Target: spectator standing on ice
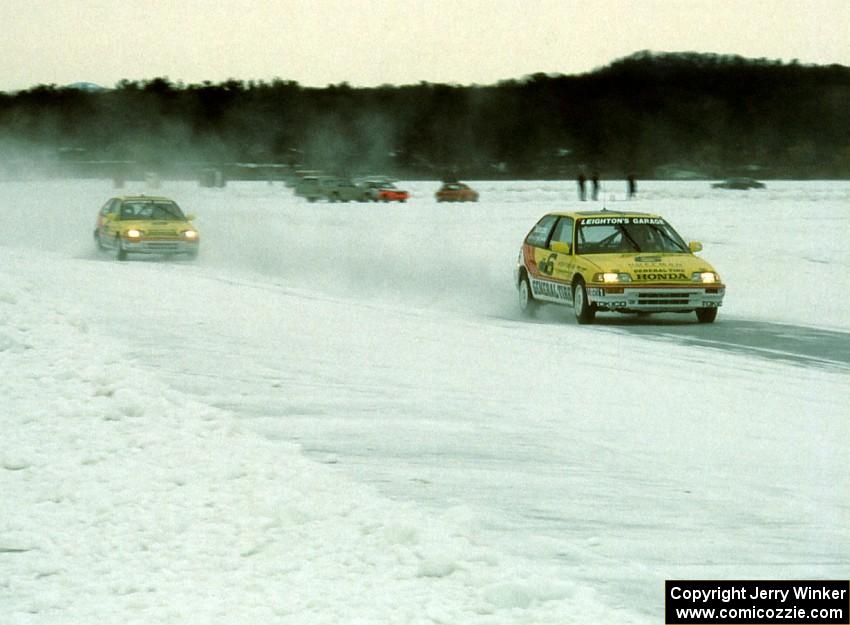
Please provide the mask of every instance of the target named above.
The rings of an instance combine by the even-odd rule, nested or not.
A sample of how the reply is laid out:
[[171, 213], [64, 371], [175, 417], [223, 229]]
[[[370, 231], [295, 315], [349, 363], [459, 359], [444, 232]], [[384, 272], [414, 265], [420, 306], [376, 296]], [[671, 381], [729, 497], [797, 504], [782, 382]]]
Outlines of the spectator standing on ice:
[[628, 174], [627, 180], [628, 198], [631, 199], [636, 196], [637, 189], [636, 180], [634, 174]]
[[578, 176], [577, 183], [578, 183], [579, 199], [584, 202], [586, 198], [586, 176], [581, 172]]
[[599, 173], [594, 172], [591, 179], [592, 185], [592, 200], [596, 201], [598, 198], [600, 188]]

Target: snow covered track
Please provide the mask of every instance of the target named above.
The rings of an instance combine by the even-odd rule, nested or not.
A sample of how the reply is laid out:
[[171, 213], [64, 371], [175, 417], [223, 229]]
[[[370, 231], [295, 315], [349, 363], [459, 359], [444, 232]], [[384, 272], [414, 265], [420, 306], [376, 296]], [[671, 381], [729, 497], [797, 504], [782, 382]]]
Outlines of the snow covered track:
[[169, 375], [141, 360], [120, 338], [101, 332], [86, 303], [73, 301], [82, 290], [75, 280], [63, 284], [64, 298], [53, 289], [49, 274], [9, 271], [35, 260], [31, 255], [1, 251], [0, 280], [0, 424], [4, 433], [0, 461], [0, 616], [4, 625], [97, 622], [148, 623], [416, 623], [455, 622], [508, 623], [521, 613], [523, 622], [551, 623], [567, 612], [584, 621], [617, 618], [617, 612], [599, 603], [591, 591], [480, 543], [473, 523], [458, 524], [455, 512], [425, 514], [411, 505], [392, 503], [326, 467], [303, 458], [297, 446], [256, 434], [231, 414], [186, 396]]
[[[523, 232], [554, 202], [570, 201], [571, 184], [477, 184], [483, 199], [477, 206], [437, 206], [419, 182], [405, 207], [300, 204], [279, 186], [244, 184], [210, 191], [185, 184], [161, 190], [198, 217], [202, 248], [199, 262], [118, 262], [91, 250], [94, 212], [112, 192], [104, 182], [0, 183], [0, 493], [0, 623], [157, 622], [214, 623], [516, 623], [659, 622], [663, 578], [841, 578], [850, 564], [847, 375], [846, 351], [850, 304], [837, 298], [811, 306], [811, 292], [847, 292], [847, 185], [820, 191], [794, 182], [762, 196], [728, 196], [687, 186], [647, 184], [640, 209], [652, 204], [687, 236], [705, 242], [707, 254], [730, 285], [729, 301], [712, 327], [663, 318], [645, 325], [616, 317], [580, 328], [562, 311], [544, 310], [535, 323], [519, 320], [509, 273]], [[787, 268], [782, 292], [758, 277], [766, 266]]]

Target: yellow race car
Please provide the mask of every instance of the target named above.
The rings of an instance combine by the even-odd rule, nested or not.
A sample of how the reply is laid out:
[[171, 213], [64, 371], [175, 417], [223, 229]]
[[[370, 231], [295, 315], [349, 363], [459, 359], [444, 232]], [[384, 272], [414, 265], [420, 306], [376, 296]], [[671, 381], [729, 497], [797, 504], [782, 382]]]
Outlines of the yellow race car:
[[587, 324], [594, 320], [597, 311], [611, 311], [624, 313], [695, 312], [699, 323], [712, 323], [725, 296], [725, 286], [712, 265], [693, 254], [703, 249], [700, 242], [685, 243], [678, 233], [660, 216], [646, 213], [601, 210], [551, 213], [541, 218], [527, 236], [519, 254], [514, 274], [521, 310], [528, 314], [540, 303], [553, 303], [572, 306], [579, 324]]
[[173, 200], [167, 198], [140, 195], [116, 197], [107, 201], [99, 212], [94, 233], [95, 241], [99, 248], [113, 250], [118, 260], [126, 260], [129, 254], [157, 254], [170, 255], [181, 254], [193, 259], [197, 257], [199, 246], [199, 234], [191, 222], [196, 216], [185, 215]]

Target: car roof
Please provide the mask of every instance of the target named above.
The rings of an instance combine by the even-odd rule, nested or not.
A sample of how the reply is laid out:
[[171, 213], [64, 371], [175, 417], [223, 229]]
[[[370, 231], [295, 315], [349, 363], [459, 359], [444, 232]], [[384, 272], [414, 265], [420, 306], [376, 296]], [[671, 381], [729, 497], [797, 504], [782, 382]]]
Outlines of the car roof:
[[174, 203], [173, 199], [162, 196], [132, 195], [129, 195], [127, 196], [119, 196], [113, 199], [124, 201], [148, 201], [165, 202], [169, 202]]
[[661, 216], [653, 213], [633, 211], [603, 209], [596, 211], [558, 211], [547, 213], [551, 215], [572, 217], [582, 219], [592, 217], [647, 217], [658, 218]]

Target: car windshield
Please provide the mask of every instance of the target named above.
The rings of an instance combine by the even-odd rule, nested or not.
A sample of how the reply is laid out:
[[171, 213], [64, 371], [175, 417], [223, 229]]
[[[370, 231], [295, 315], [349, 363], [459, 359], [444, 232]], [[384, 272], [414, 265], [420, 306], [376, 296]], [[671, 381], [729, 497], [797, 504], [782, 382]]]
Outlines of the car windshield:
[[688, 253], [689, 249], [677, 232], [661, 218], [651, 217], [606, 217], [584, 219], [579, 222], [577, 231], [576, 254], [596, 254], [642, 252], [665, 253]]
[[147, 200], [125, 201], [121, 207], [121, 219], [126, 220], [179, 220], [184, 221], [186, 218], [178, 206], [172, 202], [159, 202]]

